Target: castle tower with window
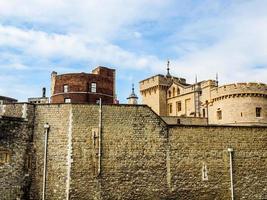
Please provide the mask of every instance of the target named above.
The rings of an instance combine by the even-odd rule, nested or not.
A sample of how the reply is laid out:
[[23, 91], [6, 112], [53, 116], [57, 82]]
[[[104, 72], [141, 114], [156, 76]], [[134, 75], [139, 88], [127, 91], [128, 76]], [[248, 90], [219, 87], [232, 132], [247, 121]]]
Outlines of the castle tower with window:
[[169, 64], [168, 62], [167, 75], [160, 75], [153, 76], [140, 82], [140, 90], [142, 97], [142, 103], [150, 106], [159, 116], [186, 117], [198, 117], [207, 119], [207, 123], [212, 124], [237, 125], [267, 125], [267, 85], [262, 83], [241, 83], [218, 86], [218, 79], [216, 74], [216, 80], [206, 80], [198, 82], [197, 79], [194, 84], [188, 84], [185, 79], [172, 76], [169, 72]]
[[[172, 76], [169, 71], [169, 62], [168, 60], [167, 69], [167, 74], [165, 75], [158, 74], [142, 81], [140, 81], [140, 92], [142, 96], [142, 103], [145, 104], [149, 105], [156, 113], [162, 116], [166, 116], [170, 114], [173, 108], [172, 105], [168, 104], [168, 103], [167, 99], [171, 97], [172, 97], [172, 91], [169, 91], [170, 87], [175, 83], [182, 85], [187, 85], [185, 79]], [[177, 94], [175, 91], [175, 95]]]

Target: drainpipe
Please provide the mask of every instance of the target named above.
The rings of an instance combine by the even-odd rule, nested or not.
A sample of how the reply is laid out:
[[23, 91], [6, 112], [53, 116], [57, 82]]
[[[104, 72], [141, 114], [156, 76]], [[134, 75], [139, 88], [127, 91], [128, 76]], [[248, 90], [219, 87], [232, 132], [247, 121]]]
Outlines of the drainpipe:
[[209, 106], [208, 108], [209, 104], [207, 100], [206, 102], [207, 114], [207, 123], [209, 126]]
[[233, 148], [228, 148], [229, 155], [230, 165], [230, 174], [231, 188], [231, 200], [234, 200], [234, 192], [233, 177], [233, 173], [232, 158]]
[[42, 200], [45, 200], [46, 188], [46, 183], [47, 167], [47, 145], [48, 135], [49, 129], [50, 127], [48, 123], [46, 123], [45, 125], [44, 123], [45, 134], [45, 138], [44, 142], [45, 140], [44, 149], [44, 159], [43, 174], [43, 187]]
[[102, 145], [101, 147], [102, 137], [102, 100], [100, 97], [99, 102], [99, 135], [98, 140], [99, 138], [98, 144], [99, 142], [98, 155], [98, 176], [100, 176], [101, 172], [101, 151]]

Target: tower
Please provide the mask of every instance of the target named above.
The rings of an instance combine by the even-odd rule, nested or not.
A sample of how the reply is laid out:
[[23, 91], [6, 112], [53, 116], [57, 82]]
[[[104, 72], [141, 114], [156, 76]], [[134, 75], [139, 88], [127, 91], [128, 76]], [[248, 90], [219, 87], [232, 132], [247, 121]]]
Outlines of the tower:
[[171, 62], [167, 61], [167, 74], [165, 75], [159, 74], [151, 77], [139, 82], [140, 88], [140, 92], [142, 96], [142, 104], [145, 104], [150, 106], [158, 115], [165, 116], [167, 115], [167, 91], [168, 89], [171, 85], [173, 83], [174, 77], [170, 75], [169, 68], [170, 63]]
[[137, 104], [138, 104], [137, 100], [138, 98], [134, 91], [134, 84], [132, 84], [132, 92], [128, 98], [127, 97], [128, 101], [128, 104], [134, 104], [132, 105]]

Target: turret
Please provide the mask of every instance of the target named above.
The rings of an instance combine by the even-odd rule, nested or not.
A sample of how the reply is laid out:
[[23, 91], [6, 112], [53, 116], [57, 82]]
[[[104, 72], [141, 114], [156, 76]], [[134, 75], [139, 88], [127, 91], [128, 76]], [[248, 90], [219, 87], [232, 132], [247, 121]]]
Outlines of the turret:
[[127, 97], [128, 101], [128, 104], [138, 104], [137, 100], [138, 98], [134, 91], [134, 84], [132, 84], [132, 92], [128, 98]]

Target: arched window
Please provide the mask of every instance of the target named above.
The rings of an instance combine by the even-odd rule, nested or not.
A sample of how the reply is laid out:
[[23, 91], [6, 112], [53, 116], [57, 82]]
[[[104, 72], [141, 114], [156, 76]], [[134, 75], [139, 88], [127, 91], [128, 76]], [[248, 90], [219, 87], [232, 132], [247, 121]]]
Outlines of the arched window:
[[169, 97], [171, 97], [171, 91], [169, 91], [168, 94]]
[[180, 95], [180, 90], [177, 86], [177, 95]]

